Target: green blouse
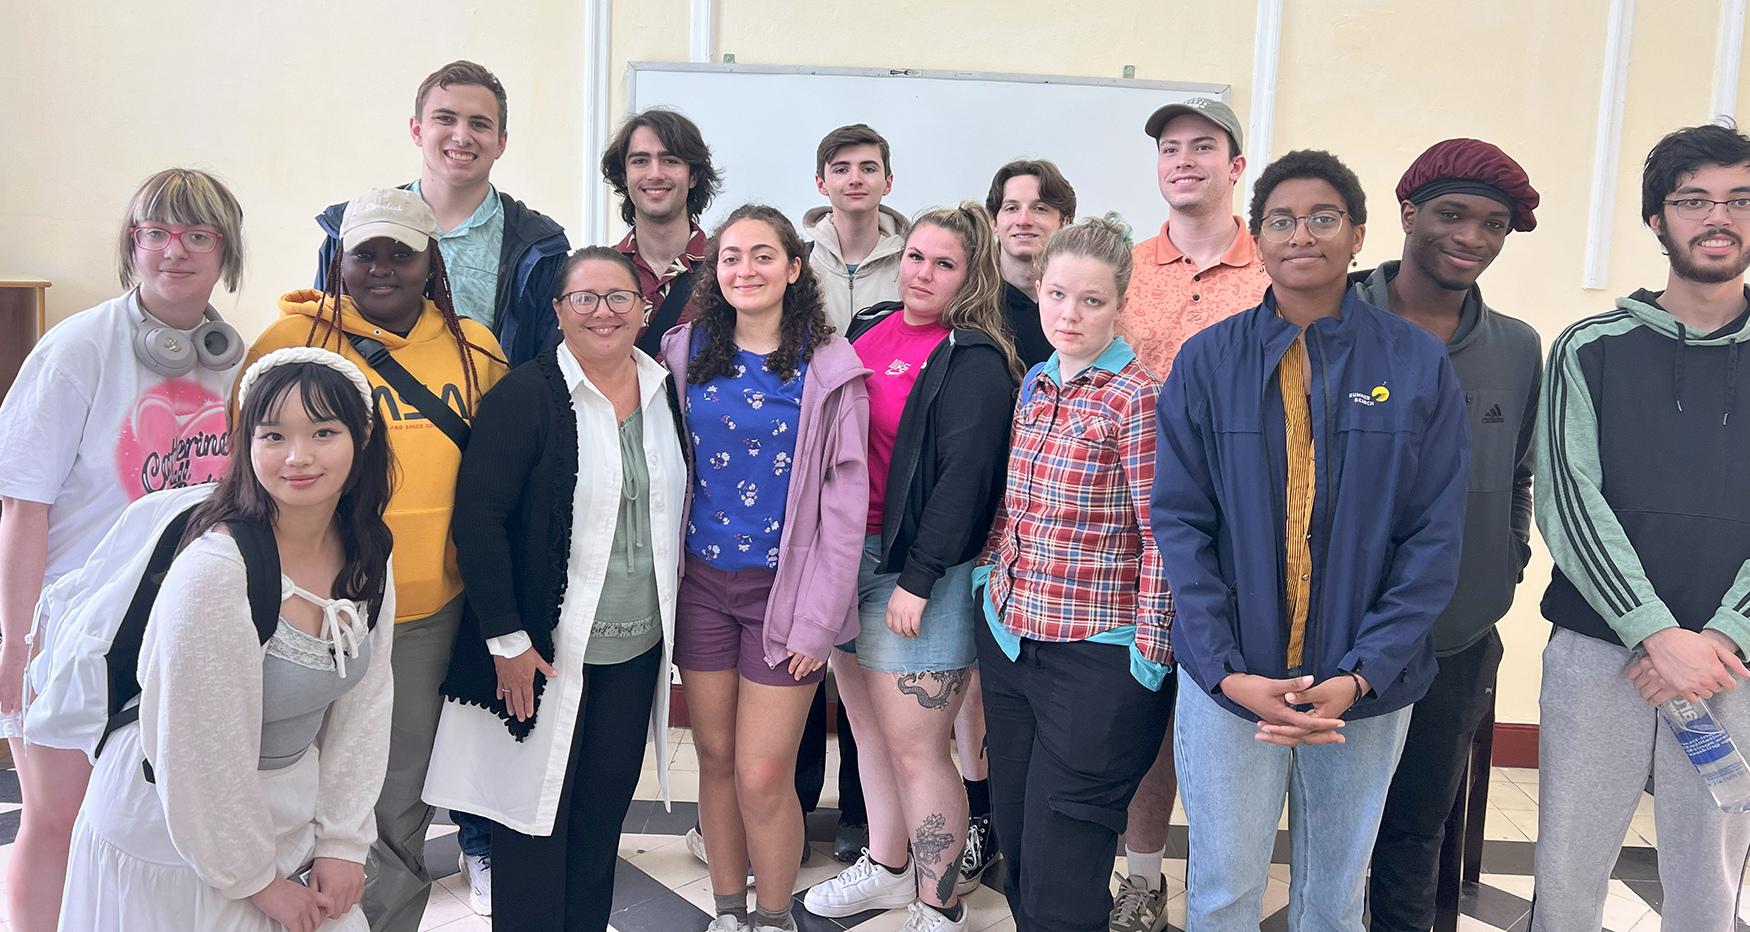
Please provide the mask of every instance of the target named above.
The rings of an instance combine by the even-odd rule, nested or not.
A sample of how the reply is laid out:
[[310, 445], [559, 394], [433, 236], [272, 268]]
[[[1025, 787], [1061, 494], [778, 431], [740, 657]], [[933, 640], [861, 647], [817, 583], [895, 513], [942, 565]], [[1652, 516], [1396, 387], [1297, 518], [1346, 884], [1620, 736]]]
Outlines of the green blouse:
[[660, 642], [662, 635], [660, 608], [653, 558], [649, 471], [645, 459], [641, 410], [636, 410], [621, 422], [618, 430], [623, 474], [621, 500], [605, 578], [583, 662], [592, 665], [616, 664], [636, 658]]

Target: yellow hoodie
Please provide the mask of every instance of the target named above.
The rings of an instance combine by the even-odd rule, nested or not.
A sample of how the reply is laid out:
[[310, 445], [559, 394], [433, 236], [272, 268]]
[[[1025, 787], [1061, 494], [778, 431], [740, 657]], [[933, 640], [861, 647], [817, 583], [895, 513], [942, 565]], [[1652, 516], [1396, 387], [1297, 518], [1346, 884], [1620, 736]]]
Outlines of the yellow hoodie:
[[[388, 388], [384, 380], [347, 341], [331, 332], [332, 309], [327, 310], [312, 339], [310, 327], [323, 293], [307, 289], [288, 293], [279, 300], [282, 316], [255, 341], [244, 362], [244, 371], [261, 356], [278, 349], [309, 344], [333, 349], [360, 367], [378, 394], [397, 464], [396, 485], [384, 517], [394, 536], [396, 622], [429, 616], [463, 591], [450, 526], [461, 454], [449, 437]], [[355, 309], [350, 297], [340, 297], [342, 331], [380, 341], [401, 365], [470, 422], [477, 398], [467, 398], [464, 362], [436, 306], [427, 298], [424, 311], [406, 339], [368, 323]], [[475, 351], [474, 362], [482, 395], [508, 371], [507, 364]], [[483, 325], [462, 317], [461, 330], [469, 342], [502, 357], [498, 343]]]

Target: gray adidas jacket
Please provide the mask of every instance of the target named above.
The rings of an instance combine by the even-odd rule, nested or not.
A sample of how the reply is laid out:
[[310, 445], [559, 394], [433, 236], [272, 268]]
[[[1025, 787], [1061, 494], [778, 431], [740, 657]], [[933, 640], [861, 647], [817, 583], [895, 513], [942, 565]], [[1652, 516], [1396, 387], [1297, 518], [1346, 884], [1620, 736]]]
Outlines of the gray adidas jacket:
[[[1531, 496], [1537, 407], [1542, 378], [1542, 353], [1539, 335], [1530, 325], [1489, 308], [1474, 286], [1462, 306], [1458, 328], [1447, 344], [1449, 358], [1463, 390], [1471, 437], [1471, 462], [1459, 580], [1452, 599], [1433, 627], [1436, 657], [1449, 657], [1476, 644], [1508, 610], [1530, 554], [1529, 535], [1533, 512]], [[1379, 308], [1391, 310], [1387, 284], [1401, 265], [1395, 260], [1350, 276], [1359, 297]]]

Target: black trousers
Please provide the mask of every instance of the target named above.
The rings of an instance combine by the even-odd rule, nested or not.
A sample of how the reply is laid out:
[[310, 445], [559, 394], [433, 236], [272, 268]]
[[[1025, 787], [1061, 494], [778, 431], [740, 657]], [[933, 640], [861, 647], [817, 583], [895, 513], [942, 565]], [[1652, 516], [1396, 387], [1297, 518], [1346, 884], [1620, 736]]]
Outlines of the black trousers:
[[[795, 778], [795, 787], [804, 813], [813, 812], [817, 807], [825, 783], [827, 742], [826, 689], [824, 679], [815, 693], [798, 751]], [[842, 820], [853, 825], [866, 825], [868, 820], [861, 786], [856, 744], [848, 716], [841, 701], [837, 709], [837, 727], [841, 756], [838, 778], [839, 806]]]
[[1445, 825], [1468, 769], [1470, 746], [1476, 730], [1493, 705], [1497, 671], [1504, 650], [1499, 635], [1493, 630], [1482, 640], [1458, 654], [1440, 660], [1438, 673], [1425, 697], [1414, 706], [1404, 750], [1390, 787], [1372, 857], [1369, 896], [1371, 915], [1370, 932], [1429, 932], [1435, 920], [1440, 850], [1444, 841]]
[[636, 658], [616, 665], [586, 665], [583, 699], [574, 730], [565, 782], [551, 835], [530, 836], [497, 824], [492, 825], [493, 928], [523, 932], [605, 932], [611, 908], [620, 831], [641, 771], [650, 718], [662, 656], [660, 644]]
[[1128, 647], [1086, 642], [1052, 643], [1023, 640], [1017, 661], [1008, 660], [982, 621], [975, 625], [985, 708], [993, 818], [999, 845], [1008, 868], [1004, 891], [1019, 932], [1107, 932], [1112, 903], [1108, 885], [1118, 836], [1124, 831], [1130, 799], [1159, 753], [1173, 704], [1175, 679], [1169, 678], [1158, 693], [1148, 690], [1131, 677]]

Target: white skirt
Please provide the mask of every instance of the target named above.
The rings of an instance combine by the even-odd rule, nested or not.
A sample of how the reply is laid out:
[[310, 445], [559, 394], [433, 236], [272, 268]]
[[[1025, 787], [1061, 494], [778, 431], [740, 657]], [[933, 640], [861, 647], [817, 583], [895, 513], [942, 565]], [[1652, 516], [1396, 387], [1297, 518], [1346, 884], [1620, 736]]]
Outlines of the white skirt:
[[[172, 845], [156, 788], [145, 781], [141, 765], [143, 755], [138, 724], [114, 732], [100, 757], [74, 827], [59, 932], [283, 932], [285, 927], [257, 909], [248, 898], [231, 900], [200, 879]], [[277, 837], [277, 875], [292, 876], [311, 862], [314, 849], [314, 815], [319, 774], [318, 749], [313, 746], [296, 765], [260, 774]], [[369, 932], [362, 910], [356, 906], [346, 915], [323, 923], [319, 932]]]

